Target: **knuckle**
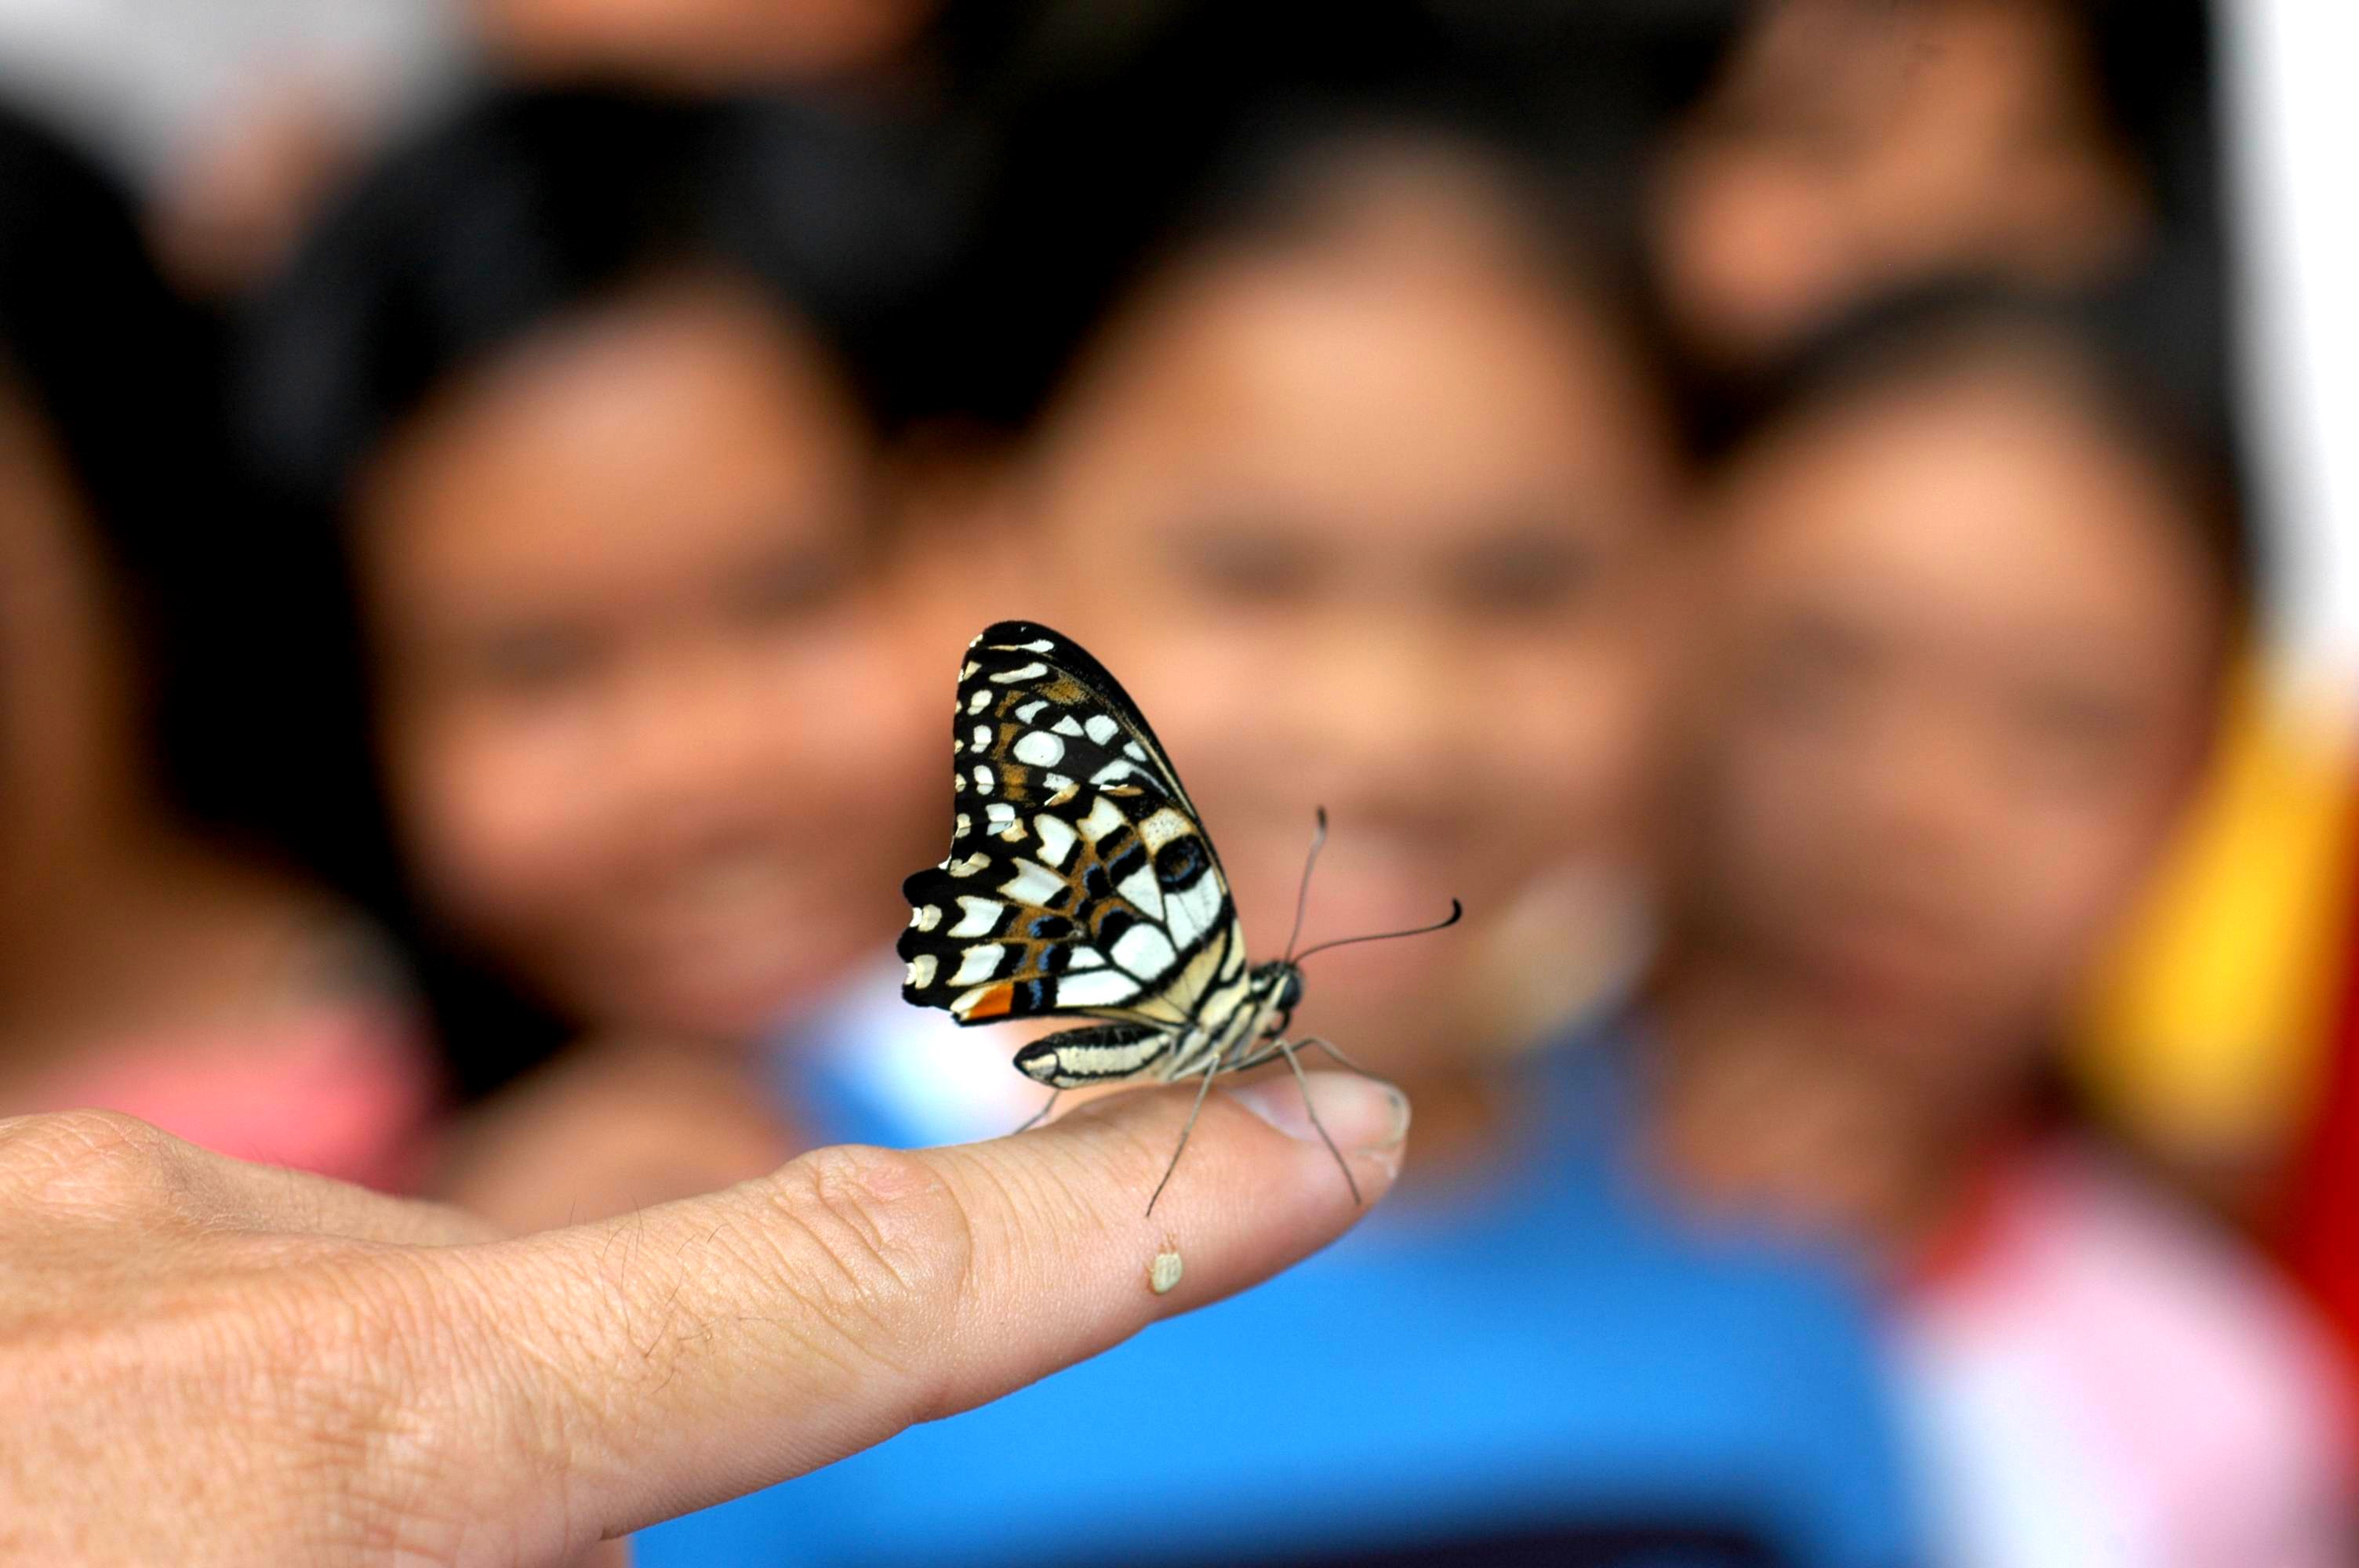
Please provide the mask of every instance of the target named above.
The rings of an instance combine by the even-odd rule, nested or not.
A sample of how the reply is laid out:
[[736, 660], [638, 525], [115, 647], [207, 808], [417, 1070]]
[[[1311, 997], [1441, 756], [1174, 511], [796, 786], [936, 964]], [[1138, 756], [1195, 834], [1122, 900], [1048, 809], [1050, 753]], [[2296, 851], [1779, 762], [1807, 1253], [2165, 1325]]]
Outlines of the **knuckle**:
[[197, 1185], [189, 1146], [146, 1121], [121, 1113], [101, 1110], [75, 1110], [0, 1120], [0, 1179], [16, 1196], [82, 1206], [175, 1202], [190, 1195]]
[[875, 1148], [846, 1147], [820, 1150], [797, 1159], [768, 1178], [768, 1214], [788, 1286], [838, 1332], [875, 1355], [898, 1361], [948, 1316], [963, 1296], [973, 1262], [973, 1228], [966, 1210], [948, 1183], [929, 1163], [907, 1153]]

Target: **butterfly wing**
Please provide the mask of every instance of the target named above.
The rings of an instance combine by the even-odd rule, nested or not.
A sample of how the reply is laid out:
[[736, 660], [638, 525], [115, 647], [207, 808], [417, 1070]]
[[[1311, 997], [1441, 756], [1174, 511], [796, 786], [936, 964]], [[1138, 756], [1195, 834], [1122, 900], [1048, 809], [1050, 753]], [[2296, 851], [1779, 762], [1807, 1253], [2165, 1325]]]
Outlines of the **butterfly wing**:
[[[1049, 764], [1064, 776], [1103, 787], [1147, 777], [1194, 822], [1198, 814], [1169, 759], [1139, 707], [1099, 661], [1064, 635], [1034, 622], [1012, 621], [991, 625], [971, 645], [960, 685], [961, 720], [968, 720], [979, 704], [1028, 725], [1035, 721], [1058, 741], [1063, 760]], [[977, 698], [977, 691], [989, 691], [995, 698], [1013, 689], [1023, 695], [1006, 703]], [[954, 743], [962, 737], [973, 748], [972, 722], [954, 728]], [[1050, 708], [1034, 710], [1033, 700], [1045, 699]], [[1047, 742], [1035, 742], [1045, 753]]]
[[995, 624], [973, 643], [960, 678], [953, 737], [955, 827], [949, 858], [905, 881], [913, 916], [897, 946], [908, 967], [903, 995], [914, 1005], [941, 1007], [963, 1023], [1073, 1012], [1182, 1026], [1212, 983], [1244, 967], [1244, 946], [1226, 879], [1174, 768], [1133, 701], [1096, 660], [1059, 633], [1032, 622]]

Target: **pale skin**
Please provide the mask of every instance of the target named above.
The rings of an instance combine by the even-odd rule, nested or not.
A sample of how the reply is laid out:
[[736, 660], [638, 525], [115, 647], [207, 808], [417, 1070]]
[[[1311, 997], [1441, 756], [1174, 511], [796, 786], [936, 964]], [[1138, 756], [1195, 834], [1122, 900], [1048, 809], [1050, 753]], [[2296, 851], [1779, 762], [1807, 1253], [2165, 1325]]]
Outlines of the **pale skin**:
[[[1180, 1088], [1116, 1095], [1018, 1138], [933, 1152], [822, 1149], [735, 1187], [606, 1221], [510, 1238], [456, 1211], [214, 1156], [122, 1116], [92, 1112], [0, 1120], [0, 1403], [10, 1412], [0, 1456], [0, 1558], [27, 1562], [337, 1564], [571, 1563], [637, 1527], [796, 1476], [926, 1421], [980, 1404], [1114, 1344], [1164, 1315], [1234, 1293], [1330, 1241], [1358, 1217], [1288, 1081], [1212, 1094], [1193, 1133], [1190, 1181], [1168, 1194], [1152, 1223], [1140, 1211], [1189, 1107]], [[1397, 1175], [1408, 1119], [1405, 1099], [1357, 1078], [1322, 1072], [1310, 1076], [1313, 1099], [1371, 1200]], [[1186, 1247], [1185, 1282], [1158, 1296], [1141, 1272], [1173, 1237]]]

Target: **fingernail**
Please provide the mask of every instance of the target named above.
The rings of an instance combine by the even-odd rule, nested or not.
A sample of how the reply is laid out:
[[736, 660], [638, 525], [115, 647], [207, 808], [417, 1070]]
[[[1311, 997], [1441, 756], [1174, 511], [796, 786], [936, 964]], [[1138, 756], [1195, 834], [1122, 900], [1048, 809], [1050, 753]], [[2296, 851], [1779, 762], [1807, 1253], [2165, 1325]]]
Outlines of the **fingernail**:
[[[1306, 1074], [1306, 1081], [1320, 1120], [1340, 1148], [1355, 1152], [1379, 1153], [1399, 1148], [1411, 1122], [1408, 1098], [1397, 1088], [1361, 1076], [1332, 1072]], [[1229, 1091], [1238, 1103], [1290, 1137], [1316, 1143], [1320, 1135], [1306, 1111], [1301, 1091], [1290, 1077], [1274, 1077]]]

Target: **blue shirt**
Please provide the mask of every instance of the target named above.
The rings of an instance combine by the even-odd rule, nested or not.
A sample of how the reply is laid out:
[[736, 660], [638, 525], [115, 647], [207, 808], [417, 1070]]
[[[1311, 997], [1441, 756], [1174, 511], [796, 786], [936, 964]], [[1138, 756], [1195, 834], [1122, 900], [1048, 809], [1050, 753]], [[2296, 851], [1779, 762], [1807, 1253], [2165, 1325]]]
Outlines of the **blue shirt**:
[[[1247, 1293], [1157, 1325], [1113, 1350], [982, 1409], [929, 1424], [802, 1478], [644, 1532], [636, 1541], [642, 1568], [686, 1565], [1366, 1562], [1608, 1563], [1658, 1568], [1770, 1563], [1813, 1568], [1891, 1568], [1918, 1560], [1897, 1430], [1886, 1402], [1867, 1303], [1837, 1261], [1674, 1219], [1626, 1147], [1635, 1072], [1626, 1039], [1574, 1038], [1525, 1064], [1519, 1117], [1482, 1180], [1447, 1193], [1396, 1196], [1326, 1252]], [[795, 1053], [786, 1074], [805, 1121], [829, 1138], [893, 1143], [899, 1130], [821, 1053]]]

